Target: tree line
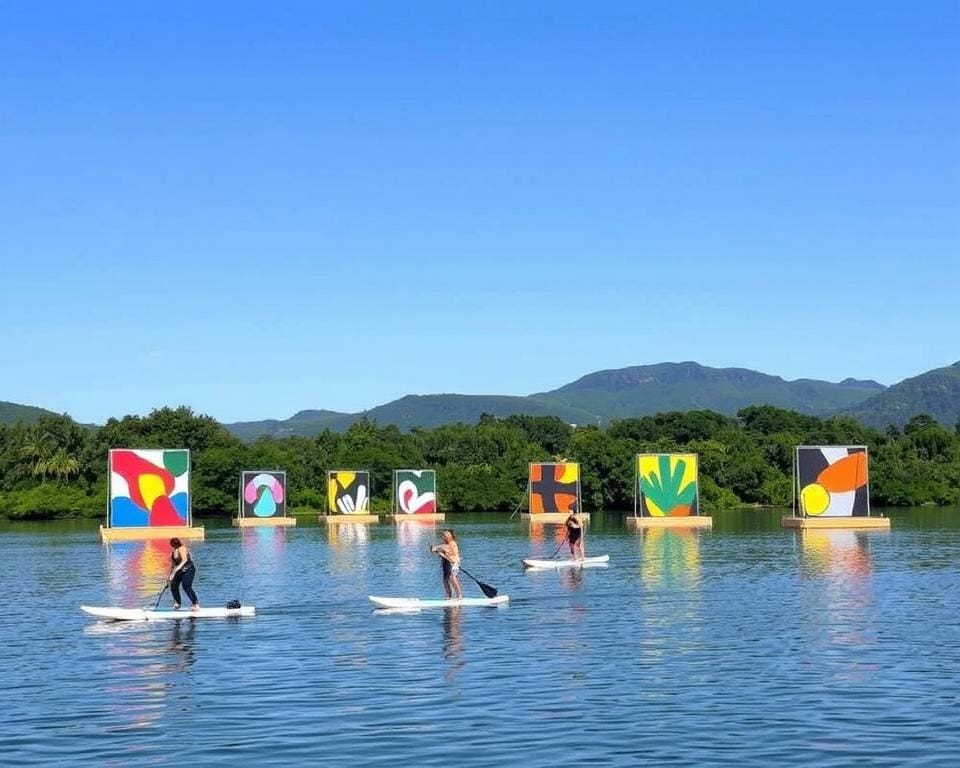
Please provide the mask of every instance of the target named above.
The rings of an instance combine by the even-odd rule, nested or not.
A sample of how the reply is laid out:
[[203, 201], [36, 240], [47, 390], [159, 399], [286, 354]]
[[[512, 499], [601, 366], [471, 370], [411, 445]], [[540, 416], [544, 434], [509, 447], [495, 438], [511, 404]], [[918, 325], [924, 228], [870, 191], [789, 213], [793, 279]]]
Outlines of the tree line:
[[847, 418], [818, 418], [769, 406], [750, 406], [731, 418], [712, 411], [673, 412], [617, 421], [606, 427], [573, 427], [554, 417], [511, 416], [503, 419], [485, 415], [475, 424], [454, 424], [407, 432], [361, 420], [341, 434], [326, 431], [313, 438], [297, 436], [242, 442], [211, 417], [195, 414], [187, 407], [157, 409], [145, 417], [127, 416], [94, 428], [79, 425], [67, 416], [43, 417], [31, 424], [0, 425], [0, 515], [12, 518], [105, 517], [107, 505], [107, 455], [110, 448], [190, 448], [193, 513], [199, 517], [231, 514], [236, 510], [239, 474], [242, 469], [286, 470], [289, 508], [294, 512], [324, 511], [326, 469], [365, 469], [371, 471], [374, 511], [391, 509], [392, 471], [398, 468], [435, 468], [442, 511], [512, 511], [525, 502], [529, 462], [565, 460], [580, 462], [584, 510], [630, 510], [633, 505], [634, 457], [638, 452], [696, 452], [700, 458], [701, 505], [706, 512], [743, 505], [790, 506], [794, 449], [798, 445], [868, 445], [872, 504], [887, 506], [960, 504], [960, 422], [952, 432], [925, 414], [916, 416], [901, 430], [892, 426], [882, 433]]

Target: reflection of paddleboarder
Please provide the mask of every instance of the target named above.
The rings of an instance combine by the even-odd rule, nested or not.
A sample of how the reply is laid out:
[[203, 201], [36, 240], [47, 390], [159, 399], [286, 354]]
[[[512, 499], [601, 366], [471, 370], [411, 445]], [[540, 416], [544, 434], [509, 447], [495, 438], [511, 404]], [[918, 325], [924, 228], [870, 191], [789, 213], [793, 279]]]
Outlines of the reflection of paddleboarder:
[[582, 521], [577, 512], [576, 502], [570, 508], [569, 515], [565, 522], [567, 533], [567, 537], [571, 554], [581, 560], [585, 558], [585, 552]]
[[462, 591], [458, 576], [459, 571], [460, 557], [459, 549], [454, 532], [450, 529], [444, 529], [441, 534], [443, 544], [430, 546], [430, 552], [439, 556], [441, 560], [444, 588], [447, 599], [451, 599], [455, 596], [458, 599], [462, 598]]

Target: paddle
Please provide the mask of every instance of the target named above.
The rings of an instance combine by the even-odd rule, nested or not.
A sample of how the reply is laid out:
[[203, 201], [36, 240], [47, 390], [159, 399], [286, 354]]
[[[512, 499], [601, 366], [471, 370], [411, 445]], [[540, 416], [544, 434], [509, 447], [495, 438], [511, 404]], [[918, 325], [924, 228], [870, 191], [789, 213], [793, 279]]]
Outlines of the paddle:
[[555, 559], [560, 550], [567, 542], [569, 538], [569, 530], [564, 539], [560, 544], [552, 555], [550, 559]]
[[166, 581], [161, 591], [158, 594], [156, 600], [153, 610], [157, 610], [161, 599], [164, 593], [169, 586], [170, 581]]
[[459, 570], [465, 574], [475, 582], [487, 598], [493, 598], [497, 596], [498, 590], [495, 588], [478, 580], [468, 572], [461, 566]]

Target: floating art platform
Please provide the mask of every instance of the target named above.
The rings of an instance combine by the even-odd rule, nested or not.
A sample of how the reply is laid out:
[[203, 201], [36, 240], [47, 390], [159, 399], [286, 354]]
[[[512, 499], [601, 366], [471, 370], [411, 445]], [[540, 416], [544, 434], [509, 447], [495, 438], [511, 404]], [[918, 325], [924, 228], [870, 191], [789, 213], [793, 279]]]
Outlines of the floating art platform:
[[378, 523], [380, 519], [379, 515], [367, 514], [346, 514], [344, 515], [322, 515], [318, 518], [320, 523], [329, 525], [346, 524], [351, 524]]
[[262, 518], [250, 517], [236, 518], [231, 519], [233, 527], [247, 528], [250, 527], [291, 527], [296, 526], [297, 522], [294, 517], [274, 517]]
[[392, 514], [391, 518], [393, 522], [417, 522], [430, 523], [441, 522], [445, 520], [445, 513], [417, 513], [415, 514]]
[[708, 516], [634, 516], [627, 516], [626, 521], [628, 527], [645, 528], [712, 528], [712, 518]]
[[813, 518], [809, 517], [782, 517], [781, 522], [782, 528], [805, 529], [880, 529], [889, 530], [891, 526], [890, 518], [882, 517], [848, 517]]
[[[537, 514], [521, 513], [520, 518], [522, 520], [539, 523], [558, 524], [564, 524], [569, 515], [566, 513], [543, 513]], [[585, 524], [590, 522], [590, 513], [583, 513], [578, 516]]]
[[183, 539], [205, 539], [205, 527], [169, 526], [129, 527], [110, 527], [100, 526], [100, 537], [102, 542], [129, 541], [156, 539], [168, 539], [176, 537]]

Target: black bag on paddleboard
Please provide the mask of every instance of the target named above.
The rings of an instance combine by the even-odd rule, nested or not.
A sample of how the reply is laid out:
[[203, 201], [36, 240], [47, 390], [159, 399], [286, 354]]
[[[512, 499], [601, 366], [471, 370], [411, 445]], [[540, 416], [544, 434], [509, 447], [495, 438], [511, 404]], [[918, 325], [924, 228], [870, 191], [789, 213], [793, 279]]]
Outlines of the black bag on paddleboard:
[[234, 599], [226, 604], [226, 609], [237, 609], [241, 608], [241, 604], [239, 600]]

